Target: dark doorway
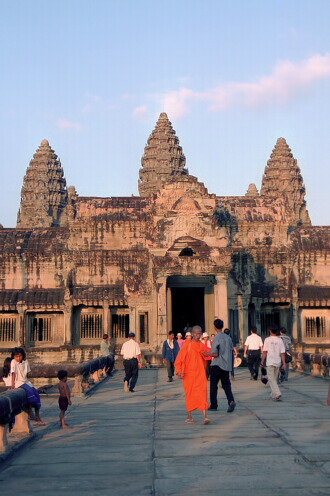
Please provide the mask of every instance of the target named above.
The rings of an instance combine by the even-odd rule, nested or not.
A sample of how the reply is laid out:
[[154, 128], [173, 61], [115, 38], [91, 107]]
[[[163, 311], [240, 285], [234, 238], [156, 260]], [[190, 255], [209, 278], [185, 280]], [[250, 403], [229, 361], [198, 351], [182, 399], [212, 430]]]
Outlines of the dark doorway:
[[197, 287], [189, 288], [184, 287], [180, 288], [171, 288], [172, 296], [172, 329], [175, 333], [182, 332], [188, 322], [191, 327], [195, 325], [201, 326], [204, 333], [205, 329], [204, 300], [204, 287]]

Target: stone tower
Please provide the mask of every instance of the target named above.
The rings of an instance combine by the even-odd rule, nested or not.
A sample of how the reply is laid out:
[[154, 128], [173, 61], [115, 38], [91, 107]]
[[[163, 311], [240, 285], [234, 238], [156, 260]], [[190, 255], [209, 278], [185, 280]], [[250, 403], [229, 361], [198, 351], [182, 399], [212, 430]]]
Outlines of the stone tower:
[[299, 166], [294, 158], [288, 145], [284, 138], [279, 138], [267, 163], [263, 177], [260, 195], [270, 197], [274, 199], [284, 197], [287, 205], [288, 215], [293, 223], [299, 225], [310, 225], [311, 223], [306, 207], [305, 194], [305, 188]]
[[149, 138], [141, 161], [142, 165], [139, 174], [139, 192], [141, 196], [145, 197], [157, 192], [165, 181], [172, 176], [187, 175], [188, 171], [185, 167], [186, 160], [178, 139], [166, 113], [161, 113], [156, 125]]
[[60, 161], [50, 146], [47, 140], [43, 140], [40, 146], [34, 155], [26, 171], [21, 192], [21, 198], [20, 209], [18, 213], [17, 227], [21, 228], [50, 227], [59, 226], [61, 214], [67, 203], [67, 194], [66, 183]]

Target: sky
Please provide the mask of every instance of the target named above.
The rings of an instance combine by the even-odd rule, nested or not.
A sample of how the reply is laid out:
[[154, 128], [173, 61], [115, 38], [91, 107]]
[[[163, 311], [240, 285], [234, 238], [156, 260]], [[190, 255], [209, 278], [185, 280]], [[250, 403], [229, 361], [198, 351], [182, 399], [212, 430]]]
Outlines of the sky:
[[307, 206], [313, 225], [329, 225], [330, 190], [330, 2], [326, 0], [58, 0], [0, 0], [0, 57], [1, 67], [0, 90], [0, 164], [1, 170], [0, 223], [5, 227], [15, 227], [23, 179], [30, 160], [43, 139], [47, 139], [60, 159], [68, 185], [74, 185], [79, 196], [129, 196], [138, 194], [138, 176], [145, 145], [161, 112], [166, 111], [180, 141], [190, 173], [204, 183], [209, 192], [220, 196], [245, 195], [250, 183], [255, 183], [259, 191], [266, 164], [278, 138], [285, 137], [299, 164], [306, 188]]

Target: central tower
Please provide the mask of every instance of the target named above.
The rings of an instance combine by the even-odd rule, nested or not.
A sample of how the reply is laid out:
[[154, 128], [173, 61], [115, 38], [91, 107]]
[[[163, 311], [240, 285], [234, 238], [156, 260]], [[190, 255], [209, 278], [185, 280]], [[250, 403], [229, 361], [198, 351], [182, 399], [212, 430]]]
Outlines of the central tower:
[[159, 190], [164, 182], [171, 176], [186, 175], [189, 173], [185, 166], [186, 160], [179, 142], [179, 140], [168, 118], [166, 113], [161, 113], [156, 125], [149, 138], [141, 161], [142, 165], [139, 174], [139, 192], [141, 196], [146, 197], [151, 195]]

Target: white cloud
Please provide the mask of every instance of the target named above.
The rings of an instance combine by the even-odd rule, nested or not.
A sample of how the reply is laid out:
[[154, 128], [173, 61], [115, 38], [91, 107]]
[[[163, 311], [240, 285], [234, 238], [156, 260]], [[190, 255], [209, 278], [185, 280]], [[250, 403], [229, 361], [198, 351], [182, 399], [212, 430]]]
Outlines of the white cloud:
[[124, 93], [121, 98], [124, 100], [132, 100], [136, 98], [136, 95], [132, 93]]
[[325, 55], [315, 55], [298, 63], [287, 60], [279, 62], [270, 75], [261, 77], [254, 82], [231, 82], [200, 92], [183, 87], [178, 90], [161, 95], [160, 99], [164, 109], [171, 117], [177, 119], [188, 113], [193, 103], [200, 101], [206, 102], [212, 111], [224, 111], [234, 106], [240, 106], [250, 108], [275, 105], [283, 105], [296, 98], [299, 93], [311, 89], [312, 85], [320, 80], [330, 78], [330, 53]]
[[83, 127], [80, 123], [71, 121], [69, 119], [65, 118], [61, 118], [57, 120], [57, 127], [61, 130], [73, 129], [74, 130], [78, 132], [81, 131]]
[[102, 98], [101, 97], [95, 94], [88, 92], [85, 94], [86, 98], [87, 98], [95, 103], [100, 103], [98, 102], [102, 101]]
[[143, 106], [136, 107], [133, 111], [133, 117], [138, 120], [146, 120], [144, 119], [148, 116], [149, 110], [148, 112], [148, 107], [145, 105], [141, 105]]

